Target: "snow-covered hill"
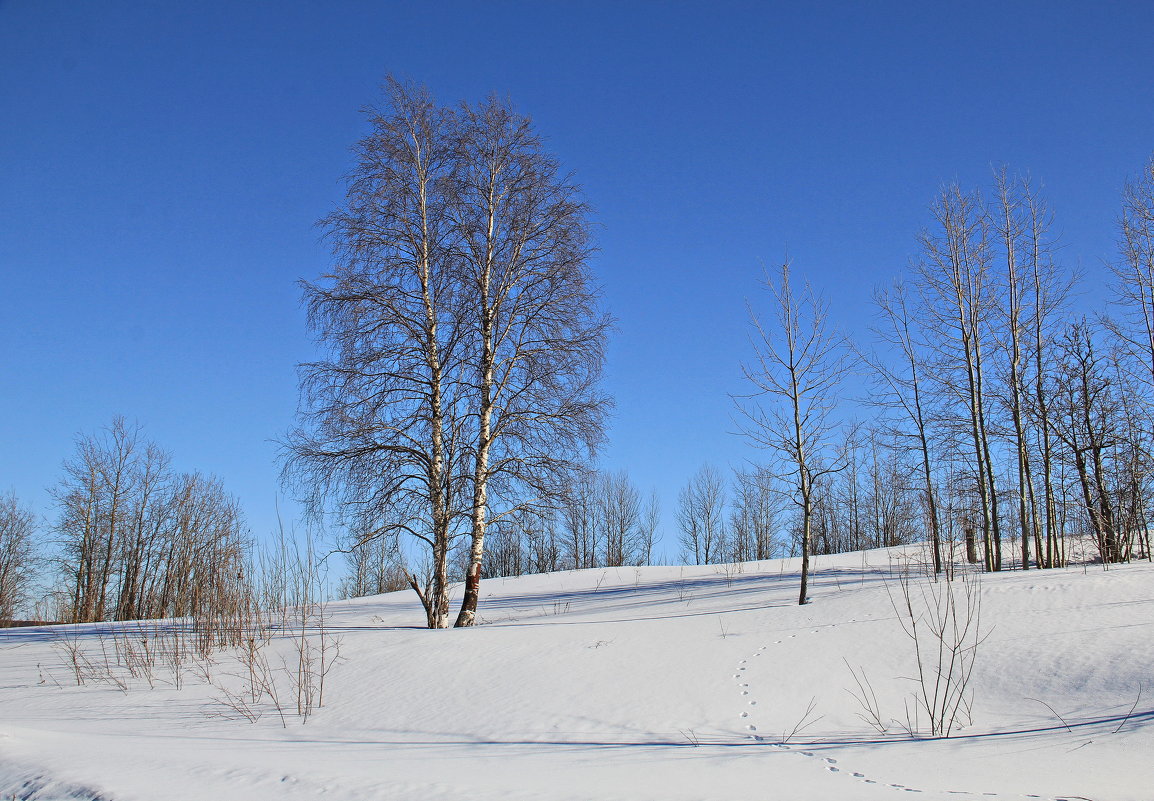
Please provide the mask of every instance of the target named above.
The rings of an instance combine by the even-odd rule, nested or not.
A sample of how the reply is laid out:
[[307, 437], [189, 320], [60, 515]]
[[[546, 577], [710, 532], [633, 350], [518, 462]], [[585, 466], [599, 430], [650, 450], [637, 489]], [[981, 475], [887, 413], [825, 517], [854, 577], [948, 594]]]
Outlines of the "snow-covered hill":
[[[223, 654], [211, 666], [184, 665], [179, 689], [172, 670], [156, 669], [152, 683], [123, 673], [77, 686], [68, 651], [79, 648], [92, 661], [116, 648], [114, 626], [11, 630], [0, 633], [0, 798], [136, 800], [279, 799], [535, 799], [892, 799], [906, 793], [929, 799], [1154, 799], [1154, 564], [1004, 573], [980, 577], [981, 635], [972, 681], [972, 720], [945, 739], [909, 735], [916, 657], [900, 618], [902, 553], [885, 550], [818, 558], [810, 605], [796, 606], [796, 559], [731, 566], [614, 568], [484, 581], [480, 627], [436, 632], [417, 628], [423, 616], [411, 592], [332, 603], [329, 630], [341, 637], [341, 661], [326, 678], [325, 705], [303, 724], [290, 708], [286, 728], [267, 702], [251, 711], [262, 716], [251, 724], [226, 703], [221, 688], [240, 680], [241, 663]], [[293, 643], [273, 640], [269, 661], [288, 685]], [[859, 697], [876, 695], [877, 724]], [[909, 586], [917, 608], [925, 586], [919, 578]]]

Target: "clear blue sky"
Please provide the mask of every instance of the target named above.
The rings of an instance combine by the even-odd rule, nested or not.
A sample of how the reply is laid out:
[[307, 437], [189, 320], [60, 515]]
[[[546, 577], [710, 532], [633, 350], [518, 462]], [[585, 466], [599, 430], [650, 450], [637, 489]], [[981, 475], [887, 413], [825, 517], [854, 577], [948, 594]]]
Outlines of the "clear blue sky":
[[745, 298], [758, 298], [758, 276], [785, 256], [829, 297], [834, 317], [852, 334], [869, 325], [869, 293], [906, 266], [935, 190], [945, 181], [985, 184], [993, 164], [1005, 163], [1044, 181], [1069, 262], [1085, 269], [1090, 299], [1100, 298], [1104, 259], [1112, 258], [1120, 187], [1154, 152], [1154, 3], [965, 3], [581, 2], [149, 3], [0, 0], [0, 491], [12, 490], [51, 518], [49, 495], [78, 432], [92, 432], [122, 413], [176, 455], [176, 467], [218, 474], [240, 498], [256, 535], [272, 529], [278, 486], [273, 441], [290, 425], [296, 405], [295, 364], [313, 356], [295, 281], [323, 272], [328, 256], [312, 224], [338, 201], [352, 143], [366, 130], [357, 109], [375, 100], [387, 72], [425, 83], [446, 103], [500, 92], [531, 116], [597, 211], [600, 251], [594, 263], [619, 326], [610, 351], [607, 382], [618, 403], [604, 463], [662, 494], [669, 529], [677, 489], [703, 461], [732, 466], [756, 455], [732, 434], [730, 392], [741, 391], [739, 363], [746, 354]]

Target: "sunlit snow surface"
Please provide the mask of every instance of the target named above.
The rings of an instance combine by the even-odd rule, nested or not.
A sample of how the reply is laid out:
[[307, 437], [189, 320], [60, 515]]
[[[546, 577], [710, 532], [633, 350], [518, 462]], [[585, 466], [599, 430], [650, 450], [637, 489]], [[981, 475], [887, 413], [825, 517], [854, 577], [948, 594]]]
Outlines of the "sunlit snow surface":
[[[913, 642], [903, 633], [892, 603], [897, 566], [918, 554], [883, 550], [818, 558], [810, 605], [798, 607], [796, 559], [733, 566], [613, 568], [484, 581], [480, 627], [428, 632], [412, 592], [333, 603], [329, 610], [345, 661], [329, 674], [325, 706], [304, 724], [290, 714], [287, 729], [267, 707], [256, 724], [229, 716], [218, 689], [189, 672], [178, 690], [158, 667], [153, 689], [144, 680], [77, 685], [60, 643], [61, 629], [19, 629], [0, 632], [0, 798], [164, 801], [168, 799], [420, 799], [894, 799], [1154, 799], [1154, 565], [999, 573], [981, 577], [981, 624], [988, 637], [977, 652], [972, 722], [947, 739], [912, 738], [894, 723], [881, 735], [862, 719], [851, 668], [868, 677], [886, 719], [906, 720], [904, 701], [914, 689]], [[89, 626], [75, 635], [92, 653], [109, 646], [109, 626]], [[214, 682], [228, 682], [238, 664], [225, 654], [212, 669]], [[292, 659], [288, 641], [273, 642], [277, 655]], [[804, 719], [809, 725], [782, 741]]]

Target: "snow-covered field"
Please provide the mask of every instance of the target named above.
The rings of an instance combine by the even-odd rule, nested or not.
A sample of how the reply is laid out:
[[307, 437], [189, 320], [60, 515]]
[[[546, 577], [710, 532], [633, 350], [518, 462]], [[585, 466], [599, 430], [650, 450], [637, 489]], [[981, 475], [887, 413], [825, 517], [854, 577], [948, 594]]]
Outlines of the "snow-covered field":
[[[266, 704], [255, 724], [232, 716], [218, 689], [188, 668], [178, 690], [170, 672], [157, 668], [153, 684], [116, 673], [124, 686], [92, 680], [79, 687], [66, 660], [67, 642], [97, 654], [109, 642], [108, 626], [81, 628], [67, 641], [59, 628], [0, 631], [0, 798], [158, 800], [172, 799], [468, 799], [891, 799], [915, 793], [922, 799], [1154, 799], [1154, 565], [987, 574], [981, 578], [981, 626], [987, 636], [976, 654], [972, 722], [948, 738], [912, 737], [902, 730], [915, 669], [913, 646], [892, 606], [899, 553], [883, 550], [818, 558], [811, 605], [796, 606], [796, 559], [737, 566], [616, 568], [484, 581], [480, 627], [429, 632], [411, 592], [333, 603], [330, 626], [342, 639], [342, 662], [328, 675], [325, 705], [305, 723], [290, 713], [287, 728]], [[873, 687], [886, 733], [866, 724], [852, 669]], [[238, 666], [223, 654], [211, 670], [218, 685]], [[279, 654], [290, 655], [289, 642], [272, 642]]]

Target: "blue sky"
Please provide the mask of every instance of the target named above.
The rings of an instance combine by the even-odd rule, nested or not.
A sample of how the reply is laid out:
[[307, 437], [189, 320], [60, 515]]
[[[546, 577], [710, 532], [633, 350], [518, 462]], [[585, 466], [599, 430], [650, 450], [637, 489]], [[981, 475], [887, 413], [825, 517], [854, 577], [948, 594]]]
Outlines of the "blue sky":
[[239, 496], [256, 535], [272, 530], [279, 490], [274, 441], [291, 423], [297, 400], [295, 365], [313, 355], [295, 281], [320, 275], [329, 259], [313, 224], [339, 201], [351, 145], [366, 129], [357, 109], [378, 99], [378, 85], [388, 72], [427, 84], [444, 103], [499, 93], [530, 115], [597, 211], [599, 251], [594, 266], [619, 326], [610, 348], [607, 383], [618, 404], [603, 463], [662, 495], [670, 536], [677, 489], [703, 461], [735, 466], [758, 455], [733, 434], [731, 393], [742, 391], [739, 363], [747, 355], [745, 299], [759, 300], [758, 278], [784, 258], [828, 296], [834, 320], [859, 339], [870, 322], [869, 293], [901, 272], [914, 252], [928, 204], [943, 181], [984, 186], [997, 163], [1028, 172], [1046, 187], [1067, 263], [1084, 269], [1087, 308], [1102, 300], [1121, 187], [1154, 153], [1154, 3], [650, 3], [646, 2], [100, 3], [0, 0], [0, 269], [5, 300], [0, 326], [0, 484], [52, 517], [49, 495], [77, 433], [94, 431], [122, 413], [175, 455], [177, 468], [215, 473]]

